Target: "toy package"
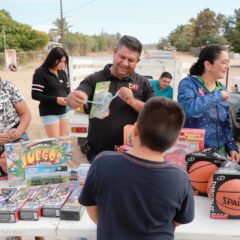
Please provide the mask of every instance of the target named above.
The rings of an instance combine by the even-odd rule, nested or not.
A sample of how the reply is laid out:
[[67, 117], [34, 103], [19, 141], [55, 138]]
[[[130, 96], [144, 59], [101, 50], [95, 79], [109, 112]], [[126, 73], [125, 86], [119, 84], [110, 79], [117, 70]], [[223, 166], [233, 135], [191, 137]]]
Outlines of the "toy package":
[[21, 208], [34, 193], [37, 189], [36, 187], [23, 187], [19, 189], [18, 189], [16, 193], [11, 197], [2, 205], [0, 207], [0, 223], [9, 223], [16, 222], [18, 219], [19, 221], [19, 212]]
[[17, 188], [10, 188], [6, 187], [4, 188], [0, 188], [0, 205], [1, 205], [6, 202], [9, 198], [15, 194], [17, 190]]
[[128, 124], [124, 126], [123, 132], [124, 134], [123, 145], [131, 146], [132, 148], [133, 144], [133, 129], [134, 125]]
[[42, 208], [42, 216], [47, 217], [60, 217], [60, 210], [63, 205], [68, 198], [75, 186], [76, 185], [72, 183], [66, 184], [68, 183], [62, 183], [64, 184], [59, 184], [55, 192], [47, 199]]
[[164, 160], [173, 162], [173, 163], [178, 165], [185, 169], [186, 167], [185, 160], [185, 156], [190, 153], [201, 150], [204, 148], [204, 142], [205, 130], [203, 129], [193, 129], [183, 128], [180, 133], [178, 140], [175, 145], [166, 151], [164, 155]]
[[100, 82], [96, 84], [93, 100], [94, 101], [89, 101], [87, 102], [92, 103], [91, 111], [89, 117], [92, 118], [97, 118], [102, 119], [108, 116], [109, 114], [109, 106], [111, 101], [112, 95], [109, 91], [110, 81], [106, 81], [108, 82]]
[[25, 168], [29, 166], [41, 166], [62, 165], [66, 165], [68, 161], [72, 159], [71, 146], [71, 138], [67, 137], [60, 138], [54, 138], [37, 140], [29, 141], [14, 143], [9, 143], [5, 145], [5, 149], [7, 160], [8, 170], [8, 174], [9, 186], [17, 186], [26, 184]]
[[70, 170], [70, 180], [71, 182], [75, 182], [75, 183], [83, 185], [85, 182], [89, 168], [90, 168], [90, 164], [86, 164], [88, 163], [84, 164], [79, 164], [81, 165], [77, 168], [73, 169]]
[[123, 145], [119, 146], [115, 146], [115, 151], [120, 152], [126, 152], [132, 149], [132, 147], [128, 145]]
[[240, 219], [240, 165], [231, 161], [227, 161], [222, 164], [221, 167], [216, 170], [213, 175], [213, 180], [211, 184], [211, 199], [212, 201], [210, 213], [210, 217], [216, 219]]
[[83, 211], [83, 207], [79, 204], [78, 199], [79, 196], [82, 190], [83, 185], [76, 185], [74, 189], [66, 202], [61, 209], [60, 214], [60, 219], [63, 220], [72, 220], [79, 221], [82, 215]]
[[45, 185], [41, 186], [37, 189], [37, 190], [29, 199], [23, 207], [21, 208], [20, 213], [20, 219], [23, 220], [39, 220], [39, 217], [42, 216], [42, 207], [45, 202], [54, 192], [57, 188], [58, 185]]
[[69, 173], [67, 165], [48, 165], [50, 166], [45, 165], [41, 166], [42, 165], [38, 165], [36, 166], [32, 166], [26, 167], [25, 172], [26, 178], [26, 182], [28, 186], [44, 185], [51, 184], [68, 183], [69, 181]]

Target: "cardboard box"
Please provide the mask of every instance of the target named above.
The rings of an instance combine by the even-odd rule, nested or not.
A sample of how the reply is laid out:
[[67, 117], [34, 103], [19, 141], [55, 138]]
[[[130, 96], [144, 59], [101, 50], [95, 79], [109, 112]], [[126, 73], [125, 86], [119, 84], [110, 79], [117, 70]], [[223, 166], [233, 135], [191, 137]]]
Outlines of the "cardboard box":
[[123, 131], [124, 134], [123, 145], [132, 146], [133, 146], [133, 129], [134, 125], [128, 124], [129, 125], [125, 125]]
[[[193, 191], [195, 195], [206, 196], [207, 196], [207, 189], [208, 181], [211, 176], [215, 170], [223, 164], [223, 163], [228, 160], [224, 157], [220, 155], [213, 150], [209, 148], [210, 149], [204, 149], [203, 151], [199, 151], [191, 153], [186, 155], [186, 169], [188, 173], [193, 187]], [[193, 165], [197, 164], [199, 162], [206, 162], [205, 166], [203, 166], [204, 164], [196, 168], [197, 169], [195, 170], [200, 172], [198, 173], [200, 177], [204, 178], [205, 174], [209, 174], [210, 175], [208, 179], [200, 180], [199, 182], [199, 186], [200, 186], [201, 183], [203, 187], [199, 187], [201, 188], [205, 189], [205, 191], [201, 191], [196, 187], [194, 183], [195, 181], [194, 177], [192, 174], [192, 169]], [[212, 170], [213, 168], [212, 174], [211, 171], [207, 169], [211, 167]], [[202, 171], [204, 174], [201, 174], [201, 171]]]
[[231, 162], [226, 162], [214, 173], [211, 191], [211, 196], [212, 202], [210, 212], [210, 217], [216, 219], [240, 219], [240, 167], [238, 164]]
[[29, 166], [35, 166], [39, 165], [43, 166], [60, 165], [66, 164], [68, 161], [72, 159], [71, 144], [71, 138], [67, 137], [60, 138], [53, 138], [37, 140], [5, 144], [5, 149], [7, 160], [8, 172], [8, 176], [9, 186], [18, 186], [25, 185], [26, 183], [25, 168]]
[[199, 129], [183, 128], [180, 133], [178, 140], [180, 142], [188, 142], [195, 145], [195, 147], [192, 147], [196, 150], [194, 151], [200, 151], [204, 149], [204, 143], [205, 133], [205, 129]]
[[60, 219], [63, 220], [70, 220], [79, 221], [81, 217], [83, 212], [83, 208], [78, 201], [79, 196], [81, 193], [83, 186], [81, 185], [76, 185], [74, 189], [70, 195], [68, 199], [61, 209], [60, 214]]
[[29, 199], [21, 209], [20, 212], [20, 219], [23, 220], [39, 220], [39, 217], [42, 216], [42, 207], [45, 202], [54, 192], [57, 189], [58, 185], [46, 185], [44, 186], [40, 186], [37, 190]]
[[10, 188], [6, 187], [4, 188], [0, 188], [0, 205], [4, 204], [7, 200], [17, 192], [17, 188]]
[[36, 187], [21, 187], [23, 188], [19, 188], [17, 192], [9, 199], [4, 204], [0, 206], [0, 223], [10, 223], [15, 222], [19, 220], [19, 214], [20, 210], [22, 207], [37, 189]]
[[60, 165], [50, 165], [49, 166], [45, 165], [41, 166], [42, 165], [33, 166], [29, 166], [25, 168], [26, 182], [28, 186], [32, 186], [43, 185], [51, 184], [68, 183], [69, 181], [69, 173], [68, 168], [66, 164]]
[[127, 145], [123, 145], [119, 146], [115, 146], [115, 151], [120, 152], [126, 152], [132, 149], [132, 147]]
[[67, 184], [63, 183], [65, 184], [59, 184], [56, 190], [46, 201], [42, 207], [42, 216], [47, 217], [60, 217], [60, 210], [68, 198], [75, 186], [75, 184], [71, 183]]
[[90, 164], [87, 163], [85, 164], [82, 163], [78, 168], [72, 169], [70, 171], [70, 181], [74, 183], [84, 185], [87, 175], [88, 171], [90, 167]]

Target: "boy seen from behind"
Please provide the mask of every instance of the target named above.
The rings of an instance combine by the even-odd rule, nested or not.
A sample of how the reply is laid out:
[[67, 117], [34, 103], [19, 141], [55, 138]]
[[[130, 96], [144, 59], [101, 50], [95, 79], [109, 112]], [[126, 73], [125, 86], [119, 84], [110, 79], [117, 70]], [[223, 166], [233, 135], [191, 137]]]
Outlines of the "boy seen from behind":
[[139, 114], [137, 121], [134, 126], [133, 137], [133, 148], [129, 152], [123, 153], [108, 151], [100, 153], [92, 164], [89, 171], [82, 193], [79, 198], [79, 202], [86, 207], [88, 213], [91, 218], [97, 225], [97, 239], [112, 240], [131, 240], [135, 239], [142, 240], [151, 240], [155, 239], [168, 240], [173, 240], [175, 228], [177, 225], [191, 222], [194, 217], [194, 203], [191, 185], [187, 173], [177, 166], [163, 160], [163, 153], [174, 144], [177, 139], [185, 119], [184, 113], [180, 105], [176, 102], [166, 98], [160, 97], [154, 97], [148, 100]]

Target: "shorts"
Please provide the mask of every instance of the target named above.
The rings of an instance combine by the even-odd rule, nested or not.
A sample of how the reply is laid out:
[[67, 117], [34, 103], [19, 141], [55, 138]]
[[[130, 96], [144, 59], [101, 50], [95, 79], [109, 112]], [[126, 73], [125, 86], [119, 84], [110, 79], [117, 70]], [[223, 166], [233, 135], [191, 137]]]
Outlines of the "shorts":
[[57, 115], [53, 115], [41, 116], [41, 118], [43, 125], [47, 125], [59, 123], [60, 120], [63, 120], [68, 119], [69, 113], [64, 113], [66, 114]]

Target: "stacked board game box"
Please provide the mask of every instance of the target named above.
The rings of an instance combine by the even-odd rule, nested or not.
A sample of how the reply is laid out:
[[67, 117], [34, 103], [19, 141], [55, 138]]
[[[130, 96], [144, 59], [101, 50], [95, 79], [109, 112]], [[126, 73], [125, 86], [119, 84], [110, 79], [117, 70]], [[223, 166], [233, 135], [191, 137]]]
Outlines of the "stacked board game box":
[[0, 205], [4, 204], [8, 199], [16, 193], [17, 189], [18, 188], [12, 188], [6, 187], [4, 188], [0, 188]]
[[47, 199], [42, 208], [42, 216], [47, 217], [60, 217], [60, 212], [61, 208], [67, 200], [69, 196], [73, 190], [75, 186], [75, 184], [71, 183], [62, 183], [64, 184], [59, 184], [55, 192]]
[[63, 220], [72, 220], [79, 221], [83, 212], [83, 207], [79, 204], [78, 199], [79, 196], [82, 190], [83, 185], [76, 185], [74, 189], [68, 199], [64, 205], [61, 209], [60, 214], [60, 219]]
[[22, 207], [27, 201], [34, 193], [37, 189], [37, 187], [21, 187], [23, 188], [19, 188], [15, 194], [11, 197], [5, 203], [0, 206], [0, 222], [3, 223], [7, 223], [16, 222], [18, 219], [19, 221], [19, 213]]
[[39, 218], [42, 214], [42, 207], [45, 202], [53, 193], [57, 188], [58, 185], [42, 185], [44, 186], [40, 186], [37, 190], [30, 198], [22, 208], [21, 207], [20, 214], [20, 220], [39, 220]]

